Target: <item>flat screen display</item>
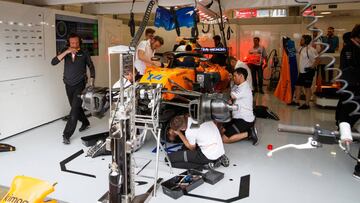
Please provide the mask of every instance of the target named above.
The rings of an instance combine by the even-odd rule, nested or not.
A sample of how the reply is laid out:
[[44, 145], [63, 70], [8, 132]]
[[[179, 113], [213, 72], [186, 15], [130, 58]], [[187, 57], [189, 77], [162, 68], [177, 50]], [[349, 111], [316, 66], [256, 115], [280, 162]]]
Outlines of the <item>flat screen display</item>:
[[78, 17], [62, 15], [56, 14], [56, 50], [58, 55], [67, 45], [67, 38], [71, 33], [75, 33], [79, 35], [82, 39], [82, 43], [81, 48], [87, 50], [93, 56], [99, 55], [98, 36], [98, 21], [95, 19], [82, 18]]

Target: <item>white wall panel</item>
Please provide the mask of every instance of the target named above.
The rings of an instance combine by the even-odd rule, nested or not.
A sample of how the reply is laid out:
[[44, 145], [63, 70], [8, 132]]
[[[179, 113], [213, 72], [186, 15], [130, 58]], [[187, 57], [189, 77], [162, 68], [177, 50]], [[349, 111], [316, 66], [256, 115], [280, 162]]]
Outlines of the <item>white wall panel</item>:
[[[99, 56], [92, 57], [96, 71], [96, 86], [108, 86], [107, 47], [120, 44], [129, 44], [128, 32], [122, 30], [128, 30], [126, 25], [122, 25], [121, 21], [103, 17], [99, 17], [75, 13], [6, 2], [0, 2], [0, 45], [0, 139], [4, 138], [59, 118], [65, 115], [69, 112], [69, 107], [62, 78], [63, 78], [63, 62], [53, 67], [50, 63], [56, 53], [55, 32], [55, 14], [67, 15], [95, 19], [99, 19]], [[9, 38], [3, 38], [4, 34], [4, 29], [10, 26], [9, 22], [21, 22], [24, 27], [29, 23], [39, 21], [43, 30], [43, 36], [42, 40], [44, 44], [43, 56], [32, 58], [16, 58], [8, 59], [4, 58], [4, 44], [9, 43], [18, 43], [18, 39], [8, 42]], [[118, 61], [115, 57], [112, 61], [113, 67], [118, 66]], [[117, 68], [113, 74], [112, 80], [115, 81], [118, 74]], [[53, 132], [60, 137], [62, 132]], [[16, 50], [15, 45], [11, 44], [11, 48]], [[19, 27], [17, 23], [15, 27]]]
[[[0, 1], [0, 98], [0, 139], [4, 138], [59, 118], [65, 115], [69, 112], [69, 107], [62, 78], [63, 78], [63, 62], [53, 67], [50, 63], [56, 53], [55, 32], [55, 14], [61, 14], [95, 19], [98, 17], [74, 13], [31, 6]], [[44, 44], [43, 56], [31, 58], [16, 58], [8, 59], [4, 58], [4, 47], [7, 43], [18, 43], [19, 40], [9, 40], [9, 38], [4, 38], [4, 29], [9, 26], [9, 21], [14, 22], [21, 22], [25, 28], [29, 22], [41, 22], [41, 29], [43, 29], [43, 36], [42, 40]], [[92, 57], [97, 74], [96, 80], [96, 84], [100, 86], [108, 86], [108, 69], [106, 51], [108, 46], [123, 42], [125, 34], [120, 31], [124, 28], [121, 21], [100, 17], [99, 22], [99, 46], [100, 44], [99, 56]], [[54, 132], [54, 136], [61, 136], [62, 132]], [[105, 38], [106, 34], [111, 32], [111, 38]], [[118, 61], [113, 60], [114, 66], [118, 64]], [[11, 49], [16, 49], [15, 45], [11, 44]], [[17, 24], [12, 27], [21, 27]], [[38, 14], [43, 15], [38, 18]]]
[[[62, 81], [62, 68], [54, 67], [50, 65], [50, 61], [55, 53], [55, 28], [50, 25], [54, 24], [54, 14], [51, 10], [42, 8], [4, 2], [0, 2], [0, 19], [2, 22], [0, 25], [1, 34], [0, 41], [1, 52], [0, 67], [0, 139], [7, 137], [20, 132], [37, 126], [64, 116], [69, 110]], [[12, 49], [12, 52], [4, 53], [4, 45], [7, 49]], [[40, 45], [29, 44], [34, 41], [36, 43], [43, 43]], [[31, 28], [34, 28], [35, 32], [30, 33]], [[14, 57], [9, 59], [3, 58], [7, 56]], [[37, 37], [31, 41], [31, 36]], [[37, 55], [35, 57], [29, 57], [33, 54]], [[12, 30], [4, 32], [7, 28]], [[21, 45], [16, 45], [13, 43], [21, 43]], [[11, 36], [11, 38], [5, 38], [5, 36]], [[43, 32], [36, 32], [36, 30], [40, 30]], [[13, 25], [8, 23], [13, 21]], [[27, 25], [31, 22], [31, 27]], [[13, 37], [19, 35], [16, 39]], [[29, 51], [25, 51], [25, 49], [30, 49]], [[31, 50], [35, 47], [35, 51]], [[38, 55], [40, 52], [42, 56]], [[38, 24], [37, 28], [34, 27]], [[27, 36], [27, 38], [22, 37]]]

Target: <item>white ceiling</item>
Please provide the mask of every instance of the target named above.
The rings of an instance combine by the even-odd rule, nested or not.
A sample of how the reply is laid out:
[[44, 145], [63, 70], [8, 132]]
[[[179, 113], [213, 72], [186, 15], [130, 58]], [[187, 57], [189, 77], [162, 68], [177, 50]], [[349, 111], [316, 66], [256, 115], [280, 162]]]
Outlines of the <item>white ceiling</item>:
[[[121, 3], [132, 2], [132, 0], [25, 0], [24, 3], [28, 4], [44, 6], [45, 5], [62, 5], [73, 4], [92, 3]], [[143, 0], [136, 0], [139, 1], [145, 1]]]
[[[24, 3], [43, 6], [52, 5], [82, 4], [84, 13], [99, 14], [128, 14], [131, 7], [132, 0], [24, 0]], [[270, 7], [289, 6], [302, 5], [294, 1], [296, 0], [220, 0], [222, 7], [226, 10], [241, 8], [255, 8], [259, 7], [263, 8]], [[193, 5], [195, 0], [158, 0], [158, 4], [162, 6], [171, 6], [191, 4]], [[149, 0], [136, 0], [134, 8], [134, 13], [143, 13], [148, 4]], [[356, 2], [360, 2], [360, 0], [312, 0], [312, 4], [332, 4], [337, 3]], [[199, 2], [206, 4], [212, 1], [210, 0], [196, 0]], [[219, 5], [214, 4], [211, 8], [213, 9], [217, 9]], [[213, 1], [217, 3], [217, 0]]]

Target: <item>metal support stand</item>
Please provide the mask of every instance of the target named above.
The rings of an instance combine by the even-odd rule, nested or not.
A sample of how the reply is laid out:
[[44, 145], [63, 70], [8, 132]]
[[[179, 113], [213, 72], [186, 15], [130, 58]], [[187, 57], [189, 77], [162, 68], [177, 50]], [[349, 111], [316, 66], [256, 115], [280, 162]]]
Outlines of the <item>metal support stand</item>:
[[156, 194], [156, 191], [158, 175], [159, 165], [159, 155], [160, 151], [159, 153], [160, 147], [160, 137], [161, 129], [159, 129], [157, 135], [156, 144], [157, 142], [156, 153], [156, 160], [155, 173], [154, 178], [155, 176], [154, 182], [154, 186], [153, 195], [155, 198]]
[[[146, 94], [148, 103], [149, 114], [136, 114], [137, 110], [136, 99], [135, 90], [141, 86], [135, 83], [131, 88], [131, 93], [125, 93], [124, 85], [120, 81], [120, 94], [115, 105], [112, 105], [112, 95], [110, 91], [110, 110], [109, 130], [109, 138], [106, 143], [107, 149], [111, 149], [112, 153], [112, 163], [110, 164], [109, 183], [109, 191], [98, 201], [106, 203], [135, 202], [134, 179], [134, 166], [132, 163], [133, 158], [132, 154], [134, 150], [134, 142], [139, 141], [145, 141], [148, 131], [151, 132], [156, 141], [156, 163], [154, 177], [154, 184], [148, 195], [153, 194], [155, 197], [157, 188], [162, 179], [158, 179], [159, 167], [159, 162], [160, 150], [163, 150], [169, 161], [165, 148], [161, 145], [161, 132], [159, 119], [160, 105], [162, 93], [162, 87], [158, 85], [147, 90]], [[134, 53], [129, 47], [124, 46], [109, 47], [109, 88], [111, 91], [111, 69], [110, 54], [119, 54], [120, 62], [119, 70], [120, 74], [119, 78], [123, 79], [124, 69], [133, 68]], [[136, 135], [137, 129], [144, 129], [140, 138]], [[171, 174], [172, 172], [171, 162], [169, 163]]]
[[[169, 158], [166, 151], [164, 147], [161, 143], [161, 129], [159, 128], [154, 129], [154, 128], [148, 126], [148, 124], [145, 124], [145, 126], [137, 126], [138, 129], [144, 129], [143, 134], [143, 139], [147, 139], [146, 138], [147, 133], [149, 130], [155, 139], [156, 143], [156, 156], [155, 165], [154, 184], [155, 186], [153, 192], [153, 196], [156, 196], [157, 181], [158, 177], [159, 169], [159, 162], [160, 150], [163, 151], [165, 156], [168, 161], [169, 159]], [[169, 160], [169, 165], [170, 173], [172, 174], [173, 172], [171, 164]]]

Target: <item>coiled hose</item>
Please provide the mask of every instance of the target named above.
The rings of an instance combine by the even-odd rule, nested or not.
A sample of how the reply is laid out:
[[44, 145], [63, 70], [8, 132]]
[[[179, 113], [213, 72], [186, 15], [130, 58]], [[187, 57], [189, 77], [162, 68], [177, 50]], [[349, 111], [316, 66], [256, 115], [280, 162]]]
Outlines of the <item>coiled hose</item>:
[[[335, 62], [335, 57], [331, 55], [327, 54], [323, 54], [329, 49], [329, 44], [327, 43], [321, 42], [317, 42], [317, 41], [323, 34], [322, 30], [317, 28], [314, 28], [313, 25], [318, 21], [318, 17], [314, 16], [306, 15], [304, 17], [309, 19], [312, 21], [305, 27], [310, 31], [314, 31], [319, 32], [319, 35], [312, 40], [312, 44], [313, 43], [325, 46], [325, 48], [321, 53], [320, 51], [319, 56], [326, 57], [331, 59], [331, 62], [326, 65], [325, 68], [326, 71], [334, 70], [337, 74], [335, 78], [334, 77], [333, 82], [338, 82], [343, 84], [343, 87], [338, 90], [337, 93], [340, 94], [340, 93], [349, 95], [348, 99], [342, 102], [342, 104], [353, 104], [357, 107], [349, 114], [349, 116], [360, 115], [360, 104], [354, 100], [354, 93], [345, 89], [348, 87], [348, 83], [345, 79], [340, 79], [342, 75], [342, 70], [333, 66]], [[308, 9], [312, 7], [311, 3], [307, 1], [303, 1], [295, 0], [295, 2], [303, 4], [306, 4], [304, 8], [301, 10], [301, 14], [305, 14], [303, 13]]]
[[148, 5], [144, 13], [143, 19], [138, 30], [137, 31], [135, 35], [130, 43], [130, 47], [136, 48], [137, 45], [145, 29], [150, 18], [153, 7], [155, 4], [155, 0], [151, 0]]

